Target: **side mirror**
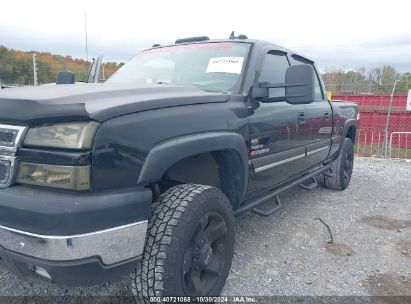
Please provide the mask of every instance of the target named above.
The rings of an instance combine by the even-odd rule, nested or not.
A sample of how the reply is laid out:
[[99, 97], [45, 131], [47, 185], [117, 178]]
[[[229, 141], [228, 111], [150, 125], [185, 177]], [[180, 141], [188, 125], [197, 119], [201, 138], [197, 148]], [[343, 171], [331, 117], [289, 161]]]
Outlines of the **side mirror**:
[[56, 83], [57, 84], [74, 84], [75, 82], [75, 76], [73, 72], [67, 71], [62, 71], [57, 74]]
[[[262, 102], [269, 102], [286, 101], [291, 104], [307, 104], [313, 102], [315, 98], [315, 73], [314, 68], [310, 65], [301, 64], [288, 67], [286, 71], [285, 79], [285, 83], [278, 83], [258, 82], [259, 77], [259, 73], [256, 72], [255, 82], [251, 89], [250, 95], [252, 99]], [[269, 88], [285, 88], [285, 96], [269, 97]]]
[[314, 68], [310, 65], [300, 64], [302, 65], [297, 65], [291, 66], [286, 70], [285, 81], [285, 96], [288, 103], [293, 104], [305, 104], [313, 102], [315, 98], [315, 86], [314, 88], [315, 80], [314, 82], [315, 73]]
[[93, 59], [93, 63], [90, 66], [89, 70], [88, 75], [85, 82], [90, 83], [97, 83], [99, 82], [99, 78], [101, 63], [102, 63], [103, 55], [101, 55], [96, 58], [97, 59]]

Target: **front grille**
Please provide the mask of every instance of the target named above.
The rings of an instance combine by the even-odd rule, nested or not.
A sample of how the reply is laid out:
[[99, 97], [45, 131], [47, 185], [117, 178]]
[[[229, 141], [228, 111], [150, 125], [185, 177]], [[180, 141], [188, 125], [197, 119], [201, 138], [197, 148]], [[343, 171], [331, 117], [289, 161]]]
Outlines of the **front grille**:
[[0, 160], [0, 185], [4, 185], [8, 184], [10, 178], [10, 174], [11, 162], [7, 160]]
[[16, 139], [19, 132], [19, 130], [11, 129], [0, 128], [0, 146], [13, 147], [15, 144]]

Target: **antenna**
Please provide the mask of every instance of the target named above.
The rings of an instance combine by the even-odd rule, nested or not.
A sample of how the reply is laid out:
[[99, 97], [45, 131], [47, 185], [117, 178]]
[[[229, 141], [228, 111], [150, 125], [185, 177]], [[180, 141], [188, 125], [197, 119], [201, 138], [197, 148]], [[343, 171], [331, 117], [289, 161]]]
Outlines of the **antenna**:
[[85, 28], [85, 45], [86, 51], [87, 61], [89, 61], [88, 50], [88, 45], [87, 30], [87, 12], [85, 12], [84, 26]]

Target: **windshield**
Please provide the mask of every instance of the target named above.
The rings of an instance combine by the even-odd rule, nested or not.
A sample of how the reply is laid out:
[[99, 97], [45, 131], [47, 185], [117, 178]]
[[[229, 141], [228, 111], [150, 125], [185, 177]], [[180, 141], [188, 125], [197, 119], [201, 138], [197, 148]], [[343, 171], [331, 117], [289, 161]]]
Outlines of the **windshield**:
[[211, 43], [189, 44], [157, 48], [143, 51], [117, 71], [107, 82], [112, 83], [152, 83], [186, 85], [194, 85], [204, 90], [225, 92], [231, 90], [240, 82], [243, 68], [249, 48], [249, 44], [245, 43], [234, 43], [223, 42], [219, 43]]

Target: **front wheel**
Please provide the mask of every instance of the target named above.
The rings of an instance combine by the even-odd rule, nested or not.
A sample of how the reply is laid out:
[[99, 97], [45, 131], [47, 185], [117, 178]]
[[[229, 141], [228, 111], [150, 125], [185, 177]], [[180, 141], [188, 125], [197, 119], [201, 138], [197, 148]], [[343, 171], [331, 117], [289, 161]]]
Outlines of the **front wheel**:
[[225, 195], [218, 189], [202, 185], [186, 184], [171, 188], [159, 197], [152, 207], [152, 215], [149, 221], [145, 248], [141, 264], [131, 276], [131, 285], [133, 293], [138, 297], [163, 296], [214, 296], [219, 295], [223, 288], [230, 269], [234, 250], [234, 219], [231, 206]]
[[354, 160], [354, 145], [353, 141], [349, 138], [345, 138], [342, 144], [341, 150], [339, 155], [337, 159], [333, 161], [331, 166], [332, 176], [326, 176], [322, 174], [321, 179], [321, 183], [327, 188], [337, 190], [345, 190], [348, 186], [350, 182], [353, 168]]

